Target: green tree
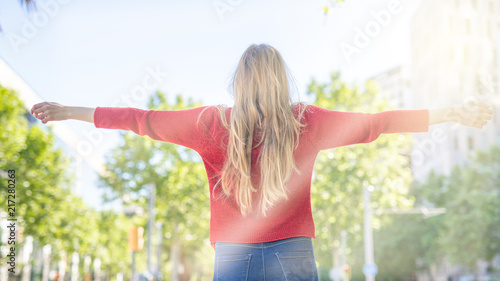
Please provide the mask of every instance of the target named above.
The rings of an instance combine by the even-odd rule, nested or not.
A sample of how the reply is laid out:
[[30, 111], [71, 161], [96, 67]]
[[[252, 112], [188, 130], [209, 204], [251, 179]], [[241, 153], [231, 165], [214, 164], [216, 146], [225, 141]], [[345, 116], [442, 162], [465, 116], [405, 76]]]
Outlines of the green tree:
[[435, 216], [427, 218], [420, 214], [402, 214], [400, 215], [389, 215], [392, 221], [385, 225], [378, 231], [374, 233], [374, 241], [376, 257], [376, 261], [380, 272], [377, 277], [389, 280], [403, 280], [418, 272], [425, 272], [431, 275], [431, 267], [442, 257], [438, 246], [436, 242], [436, 238], [440, 231], [442, 223], [442, 216]]
[[[73, 178], [67, 171], [69, 159], [65, 157], [60, 149], [55, 149], [52, 135], [44, 132], [37, 126], [28, 127], [27, 114], [22, 102], [15, 91], [0, 86], [0, 120], [2, 127], [0, 134], [1, 145], [0, 150], [1, 161], [0, 170], [15, 170], [16, 178], [16, 210], [15, 214], [19, 219], [19, 223], [24, 226], [24, 234], [32, 236], [43, 244], [47, 244], [62, 237], [65, 225], [61, 225], [60, 217], [68, 212], [64, 205], [67, 200], [75, 199], [70, 195], [69, 188]], [[0, 194], [3, 198], [7, 198], [7, 181], [3, 179], [0, 183]]]
[[[372, 185], [376, 188], [372, 195], [372, 208], [410, 208], [414, 202], [408, 195], [408, 189], [412, 180], [408, 154], [411, 144], [411, 140], [406, 134], [383, 134], [374, 142], [347, 146], [321, 151], [316, 159], [311, 190], [311, 196], [313, 212], [316, 228], [315, 252], [321, 267], [332, 268], [332, 249], [338, 247], [339, 235], [341, 230], [346, 230], [348, 234], [348, 263], [353, 266], [353, 278], [357, 272], [361, 272], [361, 268], [364, 263], [363, 254], [363, 186]], [[378, 91], [377, 86], [373, 81], [367, 81], [363, 89], [355, 85], [351, 86], [341, 80], [339, 73], [331, 73], [329, 82], [321, 83], [314, 80], [308, 85], [308, 95], [313, 97], [315, 105], [332, 110], [371, 113], [375, 113], [394, 109], [377, 95]], [[373, 218], [373, 226], [376, 230], [389, 221], [389, 218], [383, 216]]]
[[470, 160], [463, 166], [455, 166], [448, 177], [431, 174], [427, 182], [421, 184], [416, 187], [421, 194], [419, 201], [436, 206], [447, 208], [446, 214], [442, 216], [442, 225], [437, 240], [442, 257], [447, 256], [453, 263], [467, 265], [471, 268], [475, 267], [478, 258], [490, 261], [500, 250], [500, 208], [500, 158], [500, 146], [491, 146], [487, 151], [477, 151], [470, 156]]
[[[127, 243], [127, 234], [126, 219], [111, 212], [97, 212], [90, 208], [77, 196], [71, 193], [70, 187], [73, 183], [74, 177], [68, 169], [70, 161], [64, 154], [60, 148], [55, 148], [54, 139], [51, 133], [43, 131], [41, 127], [28, 124], [27, 118], [29, 114], [15, 91], [0, 86], [0, 171], [15, 170], [16, 182], [15, 215], [18, 219], [18, 225], [24, 228], [24, 237], [31, 235], [38, 245], [52, 244], [52, 260], [59, 260], [59, 251], [63, 250], [70, 256], [72, 252], [77, 251], [82, 256], [89, 255], [93, 258], [98, 257], [102, 259], [103, 268], [111, 275], [123, 270], [123, 265], [129, 261], [124, 253]], [[0, 197], [7, 198], [7, 180], [2, 177], [0, 183]], [[18, 242], [17, 247], [23, 245]]]
[[[162, 247], [162, 266], [167, 265], [166, 261], [171, 259], [169, 252], [171, 247], [176, 243], [180, 244], [182, 254], [185, 258], [184, 266], [187, 272], [193, 271], [197, 274], [211, 274], [213, 261], [209, 258], [214, 254], [208, 239], [209, 235], [209, 193], [205, 169], [199, 154], [191, 149], [171, 143], [156, 141], [146, 136], [141, 136], [131, 132], [120, 132], [123, 138], [122, 144], [114, 149], [106, 158], [106, 169], [110, 171], [109, 176], [101, 177], [101, 187], [110, 191], [107, 200], [113, 200], [127, 194], [130, 196], [133, 204], [147, 210], [149, 191], [144, 187], [148, 184], [154, 184], [156, 188], [156, 220], [163, 223], [164, 237]], [[150, 99], [148, 108], [152, 110], [181, 110], [202, 105], [189, 99], [186, 103], [181, 95], [176, 95], [176, 104], [169, 104], [165, 95], [157, 91]], [[147, 222], [147, 216], [134, 218], [135, 224], [146, 228]], [[139, 262], [136, 270], [146, 270], [144, 262]], [[138, 254], [138, 261], [144, 261], [145, 250]], [[169, 267], [161, 267], [162, 272], [168, 276]]]
[[472, 273], [479, 258], [491, 262], [494, 256], [500, 252], [500, 189], [499, 182], [500, 168], [500, 146], [493, 146], [485, 151], [476, 151], [464, 166], [455, 166], [449, 176], [438, 174], [431, 170], [425, 182], [414, 182], [410, 193], [415, 199], [415, 207], [446, 208], [447, 212], [442, 215], [426, 218], [421, 215], [404, 215], [392, 216], [392, 222], [375, 233], [375, 249], [381, 270], [386, 267], [384, 278], [398, 280], [407, 276], [404, 272], [418, 271], [425, 272], [432, 280], [436, 279], [432, 272], [446, 259], [454, 264], [466, 265]]
[[449, 178], [447, 189], [447, 197], [454, 200], [446, 200], [444, 205], [448, 211], [444, 218], [444, 225], [443, 232], [440, 238], [444, 251], [450, 258], [452, 262], [464, 264], [474, 268], [478, 257], [490, 262], [496, 254], [500, 253], [500, 146], [493, 146], [487, 151], [478, 151], [472, 155], [470, 162], [463, 167], [455, 166]]
[[119, 272], [128, 272], [131, 259], [131, 254], [128, 249], [128, 232], [129, 228], [132, 224], [130, 219], [121, 214], [116, 213], [112, 210], [106, 210], [98, 213], [97, 225], [98, 239], [93, 241], [96, 246], [94, 252], [90, 253], [93, 258], [100, 257], [102, 265], [101, 267], [103, 272], [109, 277], [116, 275]]

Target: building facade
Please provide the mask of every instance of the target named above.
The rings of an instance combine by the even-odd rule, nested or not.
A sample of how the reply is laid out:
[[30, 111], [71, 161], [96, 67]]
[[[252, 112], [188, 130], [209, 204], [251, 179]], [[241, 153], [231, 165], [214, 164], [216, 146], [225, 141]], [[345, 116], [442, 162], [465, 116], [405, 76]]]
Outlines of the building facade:
[[410, 67], [406, 65], [399, 65], [389, 69], [376, 75], [368, 78], [375, 81], [379, 86], [379, 93], [382, 98], [387, 101], [396, 109], [416, 109], [412, 103], [411, 89], [410, 80], [411, 78]]
[[498, 85], [499, 79], [498, 31], [500, 27], [500, 0], [423, 0], [411, 20], [411, 52], [412, 56], [411, 81], [413, 103], [416, 108], [440, 108], [459, 105], [472, 99], [493, 105], [494, 117], [482, 130], [448, 122], [432, 126], [426, 136], [418, 136], [412, 161], [415, 180], [424, 180], [430, 171], [448, 175], [454, 165], [463, 165], [475, 150], [484, 150], [495, 144], [500, 144], [500, 98]]

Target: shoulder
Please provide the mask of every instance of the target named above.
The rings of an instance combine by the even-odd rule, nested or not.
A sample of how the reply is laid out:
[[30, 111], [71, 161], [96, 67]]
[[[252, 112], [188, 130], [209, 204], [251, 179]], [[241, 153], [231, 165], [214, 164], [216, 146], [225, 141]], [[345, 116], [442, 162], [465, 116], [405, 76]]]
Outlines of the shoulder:
[[315, 112], [319, 110], [326, 110], [323, 108], [315, 105], [304, 103], [306, 102], [295, 102], [297, 103], [293, 103], [293, 110], [298, 113], [303, 111], [304, 112]]
[[222, 123], [221, 117], [225, 115], [227, 121], [229, 120], [231, 108], [223, 104], [218, 104], [216, 105], [208, 105], [199, 107], [194, 111], [198, 116], [197, 123], [201, 123], [207, 127], [211, 127], [216, 123]]
[[319, 113], [323, 112], [327, 109], [325, 109], [321, 107], [309, 104], [303, 103], [305, 102], [302, 102], [298, 103], [294, 103], [293, 106], [294, 115], [297, 117], [301, 116], [301, 119], [303, 119], [307, 120], [316, 117], [318, 112]]
[[306, 109], [305, 111], [307, 112], [314, 113], [314, 112], [326, 110], [327, 109], [314, 105], [310, 104], [306, 104]]
[[327, 117], [335, 117], [341, 114], [345, 113], [345, 112], [334, 110], [332, 110], [318, 106], [314, 105], [307, 105], [307, 107], [305, 111], [305, 116], [310, 119], [321, 119]]

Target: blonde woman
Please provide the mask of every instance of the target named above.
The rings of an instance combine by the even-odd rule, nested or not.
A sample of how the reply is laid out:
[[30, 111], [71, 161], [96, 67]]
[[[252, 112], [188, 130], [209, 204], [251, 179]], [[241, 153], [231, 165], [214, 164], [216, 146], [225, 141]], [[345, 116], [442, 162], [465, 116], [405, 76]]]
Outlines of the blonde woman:
[[210, 241], [215, 250], [214, 280], [318, 280], [318, 273], [315, 261], [312, 240], [315, 236], [310, 199], [310, 187], [314, 162], [319, 151], [347, 145], [372, 142], [382, 134], [416, 132], [428, 132], [429, 125], [450, 121], [458, 122], [467, 126], [482, 128], [491, 117], [492, 111], [487, 104], [474, 102], [461, 106], [441, 109], [395, 110], [371, 114], [356, 112], [340, 112], [302, 103], [292, 103], [289, 93], [290, 78], [288, 69], [279, 52], [267, 44], [252, 44], [242, 55], [229, 87], [235, 102], [234, 107], [216, 106], [204, 106], [185, 110], [171, 111], [159, 111], [120, 107], [102, 107], [92, 108], [65, 106], [52, 102], [44, 102], [34, 105], [30, 112], [45, 124], [50, 121], [73, 119], [94, 123], [97, 128], [129, 130], [143, 136], [188, 147], [198, 152], [202, 158], [207, 172], [211, 204]]

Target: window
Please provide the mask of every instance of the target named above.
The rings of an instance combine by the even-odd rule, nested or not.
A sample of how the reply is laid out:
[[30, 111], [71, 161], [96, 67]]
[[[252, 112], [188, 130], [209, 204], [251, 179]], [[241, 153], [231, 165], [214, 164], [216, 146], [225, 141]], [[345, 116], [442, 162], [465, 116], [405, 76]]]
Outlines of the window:
[[470, 19], [466, 19], [465, 22], [465, 30], [466, 34], [470, 36], [471, 34], [471, 21]]

